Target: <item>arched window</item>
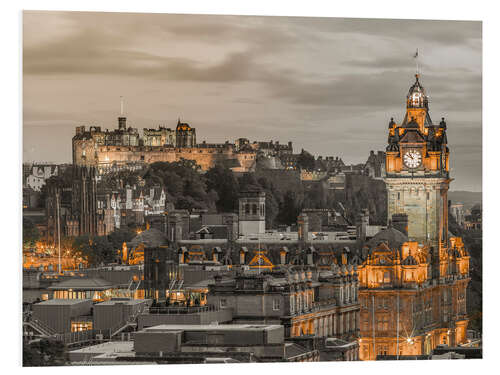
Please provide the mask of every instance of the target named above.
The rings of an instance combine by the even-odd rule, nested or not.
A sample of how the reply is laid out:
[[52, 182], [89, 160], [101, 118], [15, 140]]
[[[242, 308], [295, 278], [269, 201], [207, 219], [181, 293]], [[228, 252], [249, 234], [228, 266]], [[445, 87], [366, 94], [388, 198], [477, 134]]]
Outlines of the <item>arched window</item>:
[[252, 214], [255, 215], [257, 214], [257, 204], [253, 204], [252, 207]]

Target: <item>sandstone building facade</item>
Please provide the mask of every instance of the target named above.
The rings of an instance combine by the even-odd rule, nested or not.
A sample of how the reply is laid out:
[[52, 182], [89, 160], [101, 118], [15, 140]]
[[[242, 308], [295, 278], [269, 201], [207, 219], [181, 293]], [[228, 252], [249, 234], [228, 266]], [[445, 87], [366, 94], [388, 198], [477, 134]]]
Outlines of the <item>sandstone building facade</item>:
[[428, 354], [439, 344], [454, 346], [465, 343], [468, 320], [466, 312], [466, 290], [469, 280], [469, 257], [461, 238], [452, 236], [448, 231], [448, 208], [447, 193], [450, 181], [449, 172], [449, 149], [447, 145], [446, 124], [443, 117], [439, 125], [434, 125], [429, 115], [428, 98], [417, 74], [416, 81], [410, 89], [406, 101], [406, 114], [402, 123], [398, 126], [391, 118], [386, 156], [386, 177], [389, 227], [376, 235], [362, 247], [363, 261], [358, 267], [360, 285], [361, 321], [360, 358], [373, 360], [379, 355], [403, 356]]

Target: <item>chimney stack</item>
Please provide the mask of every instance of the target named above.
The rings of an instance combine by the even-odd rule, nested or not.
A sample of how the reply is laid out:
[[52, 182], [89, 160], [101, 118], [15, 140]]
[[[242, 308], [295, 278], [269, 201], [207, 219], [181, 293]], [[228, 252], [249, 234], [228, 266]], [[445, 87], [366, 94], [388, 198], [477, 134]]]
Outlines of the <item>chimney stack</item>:
[[308, 240], [309, 225], [308, 218], [307, 214], [302, 213], [302, 214], [298, 216], [298, 222], [297, 220], [298, 228], [298, 238], [299, 242], [307, 242]]
[[362, 244], [366, 241], [367, 229], [367, 228], [369, 224], [369, 210], [367, 209], [363, 209], [361, 213], [358, 216], [356, 221], [356, 225], [357, 239], [360, 244]]

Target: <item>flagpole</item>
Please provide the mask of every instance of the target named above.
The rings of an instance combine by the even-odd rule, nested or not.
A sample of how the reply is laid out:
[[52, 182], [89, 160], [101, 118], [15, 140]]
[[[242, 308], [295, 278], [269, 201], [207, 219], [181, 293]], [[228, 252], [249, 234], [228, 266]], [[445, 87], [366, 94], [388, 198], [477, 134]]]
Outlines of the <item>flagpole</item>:
[[419, 75], [419, 71], [418, 56], [418, 47], [414, 56], [416, 63], [416, 74]]

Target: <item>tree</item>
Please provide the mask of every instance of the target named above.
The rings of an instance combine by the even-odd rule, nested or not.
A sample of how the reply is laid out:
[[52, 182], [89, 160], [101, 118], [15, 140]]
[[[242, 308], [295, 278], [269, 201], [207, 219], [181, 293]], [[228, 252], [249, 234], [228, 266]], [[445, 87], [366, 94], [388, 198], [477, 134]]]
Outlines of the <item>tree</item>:
[[95, 266], [104, 263], [110, 263], [115, 261], [115, 250], [116, 250], [106, 236], [101, 236], [91, 237], [87, 235], [83, 235], [75, 238], [73, 245], [73, 248], [81, 253], [84, 258], [86, 258], [89, 264]]
[[128, 227], [121, 227], [121, 228], [114, 231], [110, 233], [107, 237], [107, 238], [113, 249], [118, 250], [116, 249], [121, 249], [124, 242], [128, 242], [132, 240], [137, 234], [134, 230]]
[[260, 190], [263, 188], [262, 187], [257, 180], [254, 173], [244, 173], [238, 180], [240, 191], [245, 191]]
[[219, 212], [231, 212], [236, 208], [238, 199], [238, 182], [231, 170], [220, 165], [217, 165], [205, 173], [206, 186], [209, 191], [213, 191], [217, 193], [216, 207]]
[[89, 235], [84, 235], [76, 237], [73, 240], [73, 246], [74, 251], [80, 253], [82, 257], [86, 259], [89, 264], [93, 264], [93, 260], [91, 244], [91, 239]]
[[296, 222], [297, 218], [300, 213], [301, 209], [298, 204], [297, 200], [296, 195], [293, 191], [287, 191], [285, 194], [282, 205], [281, 204], [278, 220], [283, 224], [289, 225]]
[[106, 264], [111, 263], [116, 261], [116, 253], [115, 249], [112, 245], [108, 240], [107, 236], [98, 236], [93, 239], [91, 247], [95, 260], [94, 264], [98, 264], [102, 263]]
[[297, 164], [300, 168], [311, 171], [315, 169], [315, 159], [313, 155], [308, 152], [304, 150], [303, 149], [297, 159]]
[[23, 343], [23, 366], [31, 367], [34, 366], [62, 366], [66, 364], [67, 360], [64, 343], [53, 339], [42, 339], [31, 344]]
[[40, 237], [40, 234], [36, 226], [32, 220], [28, 218], [24, 217], [23, 218], [23, 245], [27, 247], [31, 247], [35, 246], [36, 241], [38, 241]]

